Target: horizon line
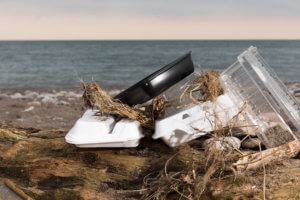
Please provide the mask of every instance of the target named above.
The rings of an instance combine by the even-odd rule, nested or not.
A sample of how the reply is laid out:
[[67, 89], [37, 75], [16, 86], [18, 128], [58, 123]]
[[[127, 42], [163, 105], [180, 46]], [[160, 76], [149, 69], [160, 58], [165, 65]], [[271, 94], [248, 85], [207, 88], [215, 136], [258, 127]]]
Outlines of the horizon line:
[[266, 39], [260, 38], [262, 39], [255, 39], [251, 38], [249, 39], [0, 39], [0, 42], [4, 42], [9, 41], [7, 42], [28, 41], [247, 41], [251, 40], [262, 41], [299, 41], [300, 39], [300, 38], [290, 39], [279, 39], [281, 38], [275, 39]]

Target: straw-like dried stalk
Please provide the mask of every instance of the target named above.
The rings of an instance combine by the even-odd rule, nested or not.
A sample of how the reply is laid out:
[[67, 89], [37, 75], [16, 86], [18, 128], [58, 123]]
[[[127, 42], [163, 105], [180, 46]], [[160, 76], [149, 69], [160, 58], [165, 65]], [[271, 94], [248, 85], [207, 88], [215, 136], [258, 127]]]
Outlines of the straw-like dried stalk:
[[124, 104], [117, 100], [111, 98], [107, 93], [103, 91], [98, 83], [95, 83], [85, 84], [82, 80], [83, 90], [84, 88], [83, 99], [86, 107], [89, 107], [98, 109], [100, 113], [105, 114], [114, 115], [123, 118], [129, 118], [129, 119], [138, 121], [141, 125], [142, 126], [148, 128], [153, 128], [153, 120], [150, 114], [141, 110], [133, 108], [126, 104]]
[[[223, 94], [224, 92], [223, 88], [221, 87], [219, 79], [220, 75], [217, 71], [208, 71], [206, 72], [202, 71], [201, 75], [195, 77], [194, 81], [191, 83], [186, 85], [183, 93], [180, 98], [181, 100], [187, 96], [189, 96], [192, 101], [194, 104], [198, 104], [202, 102], [209, 101], [207, 100], [214, 102], [218, 96]], [[196, 99], [192, 94], [196, 92], [200, 92], [201, 99]]]

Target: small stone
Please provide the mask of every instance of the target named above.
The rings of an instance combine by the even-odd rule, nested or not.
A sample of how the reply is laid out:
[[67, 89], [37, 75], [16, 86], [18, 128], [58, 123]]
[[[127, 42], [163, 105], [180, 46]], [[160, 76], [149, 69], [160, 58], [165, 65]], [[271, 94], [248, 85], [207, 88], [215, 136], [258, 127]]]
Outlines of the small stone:
[[234, 148], [239, 149], [240, 147], [240, 139], [239, 139], [236, 137], [221, 137], [217, 138], [210, 138], [204, 141], [203, 146], [204, 148], [212, 142], [215, 142], [216, 148], [217, 149], [223, 151], [227, 149], [231, 149]]
[[59, 106], [64, 105], [70, 105], [70, 103], [62, 100], [60, 101], [59, 101], [55, 104]]
[[27, 90], [24, 92], [24, 96], [27, 97], [31, 98], [35, 98], [39, 96], [39, 93]]
[[69, 91], [66, 96], [69, 97], [73, 98], [71, 97], [77, 98], [81, 98], [82, 96], [82, 94], [75, 93], [71, 91]]
[[68, 98], [69, 101], [75, 101], [77, 99], [70, 97], [72, 98]]
[[12, 97], [10, 98], [15, 99], [20, 99], [24, 97], [21, 93], [16, 93], [10, 96]]
[[241, 144], [242, 148], [249, 149], [259, 149], [259, 144], [262, 142], [257, 138], [249, 138], [247, 139]]
[[0, 100], [4, 99], [8, 99], [9, 97], [9, 95], [5, 94], [0, 94]]
[[27, 103], [27, 105], [32, 106], [41, 106], [41, 103], [38, 101], [31, 101]]
[[55, 95], [58, 97], [62, 96], [66, 96], [68, 93], [67, 92], [62, 90], [62, 91], [57, 92]]
[[43, 103], [56, 103], [57, 102], [57, 98], [53, 95], [52, 94], [49, 94], [45, 95], [45, 96], [42, 100]]
[[23, 101], [33, 101], [33, 98], [29, 97], [25, 97], [21, 98]]

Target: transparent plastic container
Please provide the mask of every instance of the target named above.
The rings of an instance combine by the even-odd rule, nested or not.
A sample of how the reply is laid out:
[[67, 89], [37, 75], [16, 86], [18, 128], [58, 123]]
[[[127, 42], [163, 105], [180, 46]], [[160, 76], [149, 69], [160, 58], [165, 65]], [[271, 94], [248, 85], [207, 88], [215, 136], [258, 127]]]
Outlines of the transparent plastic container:
[[239, 54], [237, 61], [222, 73], [220, 77], [221, 84], [225, 92], [237, 106], [246, 103], [247, 113], [247, 117], [244, 118], [244, 124], [253, 125], [252, 128], [266, 147], [269, 148], [281, 145], [293, 140], [300, 138], [300, 108], [299, 104], [293, 96], [289, 92], [285, 85], [280, 80], [273, 71], [266, 63], [257, 51], [256, 47], [251, 47], [240, 55]]

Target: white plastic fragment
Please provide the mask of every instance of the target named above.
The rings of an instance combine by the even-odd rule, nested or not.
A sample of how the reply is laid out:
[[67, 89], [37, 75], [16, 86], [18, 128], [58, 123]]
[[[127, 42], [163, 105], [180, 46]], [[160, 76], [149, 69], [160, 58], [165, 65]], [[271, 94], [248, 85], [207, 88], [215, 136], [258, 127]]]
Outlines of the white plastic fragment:
[[34, 110], [35, 107], [33, 106], [31, 106], [29, 107], [22, 112], [26, 112]]
[[141, 129], [139, 123], [136, 121], [132, 121], [124, 119], [116, 123], [113, 117], [108, 115], [104, 116], [95, 116], [97, 111], [87, 110], [83, 116], [76, 123], [66, 136], [65, 138], [68, 143], [74, 144], [79, 147], [85, 148], [104, 147], [135, 147], [139, 145], [139, 140], [143, 137]]
[[[227, 95], [222, 95], [217, 98], [215, 105], [210, 100], [200, 105], [194, 105], [186, 108], [170, 116], [160, 120], [157, 120], [155, 126], [155, 133], [153, 136], [154, 139], [162, 138], [169, 146], [174, 147], [204, 135], [208, 132], [215, 130], [215, 124], [226, 126], [227, 123], [238, 113], [239, 109], [239, 105], [234, 104]], [[216, 113], [218, 118], [216, 123]]]

